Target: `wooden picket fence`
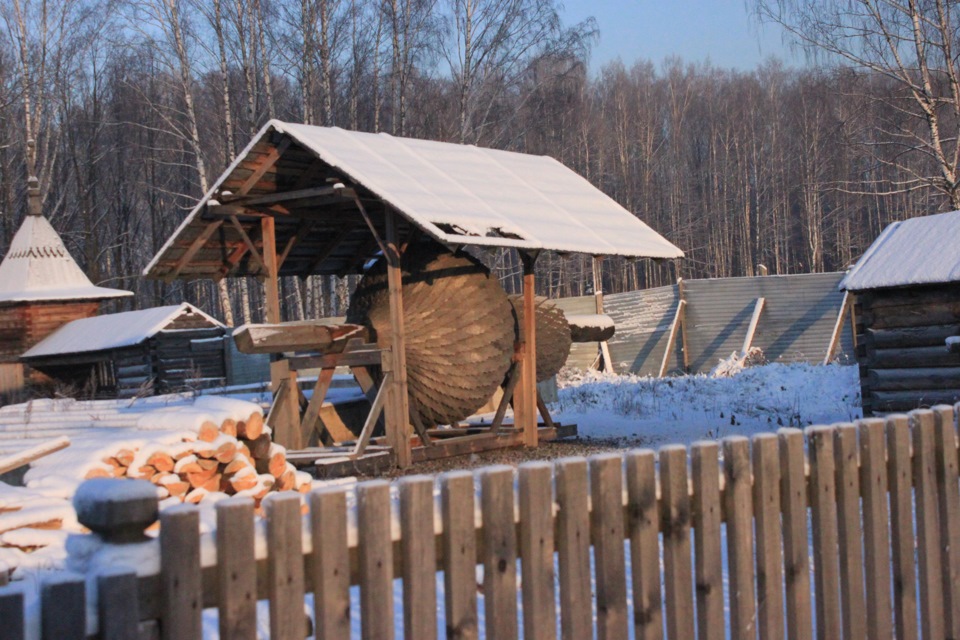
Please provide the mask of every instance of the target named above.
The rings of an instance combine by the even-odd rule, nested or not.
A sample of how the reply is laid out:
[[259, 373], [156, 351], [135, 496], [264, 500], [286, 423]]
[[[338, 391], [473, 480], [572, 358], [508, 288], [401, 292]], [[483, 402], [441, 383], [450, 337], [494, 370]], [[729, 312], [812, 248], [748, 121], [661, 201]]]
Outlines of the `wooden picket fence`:
[[[433, 478], [412, 476], [399, 481], [399, 511], [393, 515], [389, 483], [375, 480], [356, 486], [356, 519], [349, 518], [346, 490], [322, 489], [309, 494], [309, 526], [303, 526], [299, 496], [279, 497], [266, 503], [266, 559], [255, 560], [255, 528], [252, 504], [233, 500], [217, 505], [219, 564], [202, 569], [198, 512], [188, 506], [161, 513], [161, 574], [144, 577], [118, 571], [95, 578], [100, 638], [200, 638], [202, 608], [218, 607], [221, 638], [254, 638], [258, 600], [269, 600], [271, 638], [301, 640], [311, 628], [319, 639], [350, 638], [350, 585], [359, 585], [359, 614], [363, 639], [394, 638], [394, 577], [402, 579], [403, 633], [406, 638], [529, 638], [627, 638], [631, 625], [636, 638], [749, 638], [801, 640], [807, 638], [960, 638], [960, 482], [955, 408], [942, 406], [883, 419], [759, 435], [661, 448], [658, 461], [649, 450], [536, 463], [479, 470], [479, 505], [472, 472], [453, 472], [440, 477], [440, 504], [435, 504]], [[42, 638], [86, 638], [83, 576], [44, 584], [41, 610]], [[0, 638], [22, 638], [22, 600], [12, 586], [0, 591]], [[443, 571], [444, 626], [438, 628], [437, 571]], [[305, 616], [304, 592], [313, 592], [313, 624]], [[483, 565], [482, 585], [477, 586], [477, 565]]]

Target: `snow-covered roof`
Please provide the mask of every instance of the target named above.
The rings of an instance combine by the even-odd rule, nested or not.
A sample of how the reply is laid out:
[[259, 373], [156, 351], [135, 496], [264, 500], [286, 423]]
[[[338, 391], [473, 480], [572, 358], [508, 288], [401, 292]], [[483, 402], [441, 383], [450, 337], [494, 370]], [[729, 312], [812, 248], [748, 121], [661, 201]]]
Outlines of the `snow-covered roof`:
[[74, 261], [58, 234], [44, 217], [37, 215], [27, 215], [12, 241], [6, 256], [0, 264], [0, 303], [7, 302], [98, 299], [132, 296], [132, 292], [95, 286]]
[[[681, 258], [683, 252], [578, 174], [552, 158], [458, 144], [395, 137], [384, 133], [373, 134], [271, 120], [265, 125], [144, 270], [145, 274], [163, 277], [175, 276], [183, 266], [173, 267], [188, 253], [189, 241], [202, 236], [195, 227], [206, 228], [216, 217], [206, 216], [206, 205], [229, 201], [233, 184], [242, 184], [269, 150], [277, 154], [278, 140], [287, 135], [297, 148], [325, 164], [332, 172], [400, 212], [405, 219], [436, 240], [451, 245], [476, 245], [628, 257]], [[268, 188], [279, 192], [280, 177], [271, 180]], [[219, 242], [212, 231], [200, 244]], [[330, 186], [321, 179], [311, 186]], [[264, 189], [254, 188], [249, 193], [264, 193]], [[225, 224], [219, 233], [232, 231]], [[278, 245], [281, 240], [278, 217]]]
[[183, 313], [196, 314], [207, 320], [215, 326], [224, 327], [222, 323], [190, 304], [185, 302], [178, 305], [174, 305], [93, 317], [75, 320], [66, 324], [24, 353], [21, 357], [27, 359], [48, 356], [94, 352], [136, 345], [141, 343], [155, 335]]
[[887, 226], [840, 283], [840, 289], [855, 291], [923, 284], [934, 284], [960, 281], [960, 210], [895, 222]]

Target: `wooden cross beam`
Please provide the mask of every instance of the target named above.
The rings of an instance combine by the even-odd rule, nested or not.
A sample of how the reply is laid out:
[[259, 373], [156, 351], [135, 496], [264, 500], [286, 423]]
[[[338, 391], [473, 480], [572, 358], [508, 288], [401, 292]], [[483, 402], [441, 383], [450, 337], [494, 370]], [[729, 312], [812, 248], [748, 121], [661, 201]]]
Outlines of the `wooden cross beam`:
[[273, 205], [280, 202], [307, 198], [327, 196], [339, 196], [343, 189], [330, 186], [314, 187], [300, 190], [284, 191], [254, 196], [247, 196], [235, 197], [231, 195], [221, 195], [221, 201], [225, 205], [232, 205], [244, 207], [250, 207], [264, 205]]
[[267, 271], [267, 269], [263, 258], [258, 251], [256, 247], [235, 215], [229, 218], [232, 225], [238, 233], [247, 249], [263, 271]]
[[183, 269], [193, 258], [219, 228], [223, 224], [223, 220], [215, 220], [209, 224], [191, 244], [177, 263], [173, 271], [166, 277], [169, 281], [177, 278]]
[[282, 252], [278, 258], [278, 270], [281, 269], [285, 261], [293, 247], [304, 239], [312, 230], [316, 221], [306, 220], [302, 220], [296, 232], [287, 242]]

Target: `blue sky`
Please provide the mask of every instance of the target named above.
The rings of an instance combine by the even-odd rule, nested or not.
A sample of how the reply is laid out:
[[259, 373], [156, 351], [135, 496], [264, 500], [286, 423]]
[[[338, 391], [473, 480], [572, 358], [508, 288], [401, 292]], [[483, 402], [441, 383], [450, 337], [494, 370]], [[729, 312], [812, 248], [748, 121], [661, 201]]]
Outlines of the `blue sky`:
[[794, 55], [782, 41], [780, 28], [775, 25], [760, 25], [749, 13], [745, 0], [563, 0], [565, 20], [569, 25], [591, 16], [597, 20], [601, 39], [594, 47], [591, 62], [592, 69], [618, 57], [628, 64], [638, 59], [646, 59], [659, 63], [669, 56], [678, 56], [688, 62], [701, 62], [709, 59], [715, 66], [745, 70], [753, 68], [767, 57], [776, 56], [789, 65], [802, 64], [802, 56]]

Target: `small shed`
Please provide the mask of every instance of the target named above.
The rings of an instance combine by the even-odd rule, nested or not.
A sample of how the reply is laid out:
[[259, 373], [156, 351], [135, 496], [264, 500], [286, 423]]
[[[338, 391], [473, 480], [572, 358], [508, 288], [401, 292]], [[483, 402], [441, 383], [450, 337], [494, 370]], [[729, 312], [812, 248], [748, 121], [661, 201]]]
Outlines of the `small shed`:
[[22, 361], [57, 381], [85, 389], [89, 395], [108, 397], [132, 397], [148, 390], [153, 393], [165, 393], [200, 387], [218, 386], [224, 384], [226, 377], [224, 346], [225, 325], [185, 301], [181, 304], [75, 320], [65, 325], [23, 354]]
[[29, 211], [13, 239], [6, 255], [0, 265], [0, 394], [18, 391], [30, 375], [19, 361], [21, 355], [63, 325], [74, 320], [98, 315], [102, 301], [134, 295], [128, 291], [95, 286], [72, 258], [58, 233], [41, 214], [38, 189], [34, 178], [30, 180], [28, 192]]
[[949, 351], [947, 339], [960, 334], [960, 210], [897, 222], [887, 227], [840, 283], [840, 288], [854, 294], [858, 357], [864, 414], [907, 410], [960, 401], [960, 353]]

